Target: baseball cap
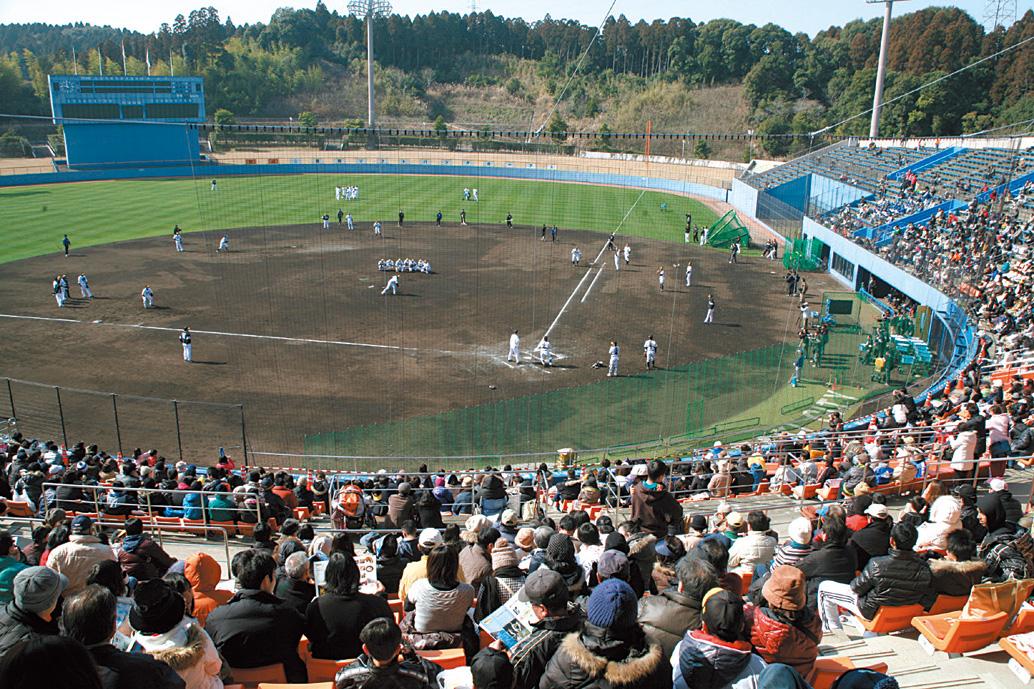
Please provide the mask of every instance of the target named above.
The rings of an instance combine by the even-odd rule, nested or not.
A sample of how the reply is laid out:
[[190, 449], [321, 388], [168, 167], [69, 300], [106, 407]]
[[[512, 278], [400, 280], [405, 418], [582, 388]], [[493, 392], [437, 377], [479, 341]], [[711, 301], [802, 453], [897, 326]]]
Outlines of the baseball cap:
[[1005, 490], [1008, 488], [1007, 483], [1003, 479], [999, 478], [992, 478], [988, 483], [989, 488], [991, 492], [997, 492]]
[[555, 571], [544, 568], [540, 568], [527, 577], [524, 586], [518, 591], [518, 599], [523, 602], [542, 605], [551, 609], [555, 609], [567, 604], [569, 598], [567, 585], [562, 575]]
[[420, 546], [431, 547], [440, 545], [444, 542], [441, 534], [437, 529], [431, 528], [426, 528], [421, 531], [417, 541]]
[[872, 517], [880, 519], [885, 519], [888, 515], [888, 510], [886, 504], [873, 503], [865, 510], [865, 514]]
[[629, 574], [629, 562], [627, 556], [623, 553], [617, 550], [607, 550], [602, 553], [597, 564], [597, 572], [601, 578], [611, 578], [623, 574], [620, 578], [627, 578]]
[[50, 568], [38, 566], [32, 566], [21, 570], [14, 578], [12, 591], [15, 604], [21, 609], [27, 612], [36, 613], [44, 612], [55, 605], [59, 596], [66, 588], [69, 582], [65, 576]]
[[507, 509], [502, 512], [500, 523], [507, 526], [516, 526], [518, 522], [518, 517], [514, 510], [510, 509]]
[[71, 531], [75, 534], [84, 534], [89, 533], [93, 525], [93, 520], [85, 515], [78, 515], [73, 520], [71, 524]]

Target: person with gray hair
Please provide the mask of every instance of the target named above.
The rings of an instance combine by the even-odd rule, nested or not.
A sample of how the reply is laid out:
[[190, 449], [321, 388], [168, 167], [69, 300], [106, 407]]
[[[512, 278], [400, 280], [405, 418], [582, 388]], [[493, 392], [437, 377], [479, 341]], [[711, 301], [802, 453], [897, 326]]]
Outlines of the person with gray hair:
[[309, 604], [316, 596], [316, 589], [310, 575], [309, 558], [303, 550], [293, 553], [286, 558], [284, 565], [286, 576], [281, 579], [274, 594], [283, 600], [285, 604], [297, 610], [304, 615]]
[[529, 574], [535, 572], [544, 562], [546, 555], [546, 549], [550, 539], [556, 532], [552, 527], [544, 525], [536, 528], [533, 536], [534, 548], [526, 560], [521, 563], [522, 568], [526, 568]]

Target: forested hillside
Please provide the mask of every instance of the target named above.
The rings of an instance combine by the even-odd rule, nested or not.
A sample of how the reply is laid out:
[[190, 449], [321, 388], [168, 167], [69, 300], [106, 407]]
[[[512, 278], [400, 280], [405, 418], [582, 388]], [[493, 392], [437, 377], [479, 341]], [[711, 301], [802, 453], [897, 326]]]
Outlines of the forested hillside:
[[[548, 17], [533, 23], [482, 12], [464, 15], [442, 12], [412, 17], [394, 15], [378, 20], [376, 53], [378, 102], [383, 124], [428, 124], [440, 116], [451, 125], [482, 129], [537, 129], [562, 94], [556, 126], [580, 130], [641, 131], [651, 119], [654, 131], [808, 133], [840, 121], [870, 107], [881, 21], [853, 21], [810, 37], [770, 24], [758, 26], [721, 19], [699, 24], [686, 17], [632, 24], [623, 17], [609, 19], [595, 42], [596, 27]], [[47, 114], [46, 74], [73, 72], [72, 48], [80, 71], [98, 73], [102, 55], [104, 74], [123, 73], [122, 45], [128, 74], [162, 73], [204, 75], [210, 114], [223, 107], [239, 117], [285, 118], [306, 111], [322, 122], [349, 122], [365, 116], [365, 42], [361, 21], [331, 11], [320, 1], [314, 9], [279, 9], [267, 23], [238, 26], [212, 8], [200, 8], [148, 34], [85, 25], [0, 25], [0, 109], [6, 113]], [[893, 103], [884, 110], [884, 135], [955, 135], [1034, 118], [1034, 42]], [[892, 98], [1034, 35], [1034, 11], [1029, 11], [1013, 26], [989, 32], [958, 8], [929, 8], [897, 17], [892, 24], [887, 97]], [[785, 155], [808, 145], [807, 140], [769, 138], [763, 143], [769, 155]], [[866, 133], [869, 119], [862, 116], [835, 128], [841, 134]]]

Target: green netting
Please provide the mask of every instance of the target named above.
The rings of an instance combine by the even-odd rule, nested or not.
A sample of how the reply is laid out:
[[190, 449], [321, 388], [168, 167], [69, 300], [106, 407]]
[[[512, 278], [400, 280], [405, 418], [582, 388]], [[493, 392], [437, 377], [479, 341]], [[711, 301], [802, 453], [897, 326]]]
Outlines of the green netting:
[[739, 220], [734, 210], [730, 210], [712, 225], [708, 231], [708, 244], [717, 248], [727, 248], [738, 241], [745, 247], [749, 242], [750, 235], [748, 230]]
[[823, 264], [821, 256], [822, 245], [820, 241], [814, 238], [794, 239], [788, 244], [783, 256], [784, 267], [801, 271], [817, 271], [823, 268]]

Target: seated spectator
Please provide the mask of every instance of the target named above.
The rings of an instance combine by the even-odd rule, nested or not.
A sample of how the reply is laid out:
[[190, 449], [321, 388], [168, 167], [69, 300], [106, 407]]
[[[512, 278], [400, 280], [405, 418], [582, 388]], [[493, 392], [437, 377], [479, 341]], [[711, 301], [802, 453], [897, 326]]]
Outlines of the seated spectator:
[[236, 503], [232, 498], [225, 484], [220, 482], [215, 488], [214, 493], [208, 500], [209, 516], [210, 521], [215, 522], [236, 522], [238, 518], [238, 512]]
[[452, 515], [471, 514], [473, 510], [473, 478], [468, 475], [463, 477], [460, 492], [456, 495], [452, 505]]
[[398, 540], [394, 534], [387, 534], [374, 541], [372, 550], [376, 558], [377, 570], [377, 578], [384, 588], [384, 594], [393, 598], [398, 592], [400, 580], [406, 564], [397, 554]]
[[673, 675], [673, 689], [695, 689], [699, 687], [713, 687], [743, 689], [762, 686], [758, 683], [758, 677], [766, 663], [757, 655], [753, 653], [751, 644], [744, 639], [745, 621], [744, 605], [739, 595], [716, 587], [706, 594], [703, 601], [700, 629], [688, 631], [673, 651], [672, 660], [676, 665]]
[[519, 521], [517, 513], [511, 509], [506, 509], [501, 513], [498, 524], [493, 525], [498, 529], [500, 536], [506, 540], [512, 545], [515, 541], [519, 525]]
[[808, 605], [814, 609], [817, 604], [817, 595], [820, 584], [826, 580], [842, 584], [849, 584], [855, 578], [858, 568], [855, 554], [846, 546], [850, 534], [842, 517], [828, 513], [822, 520], [823, 546], [804, 558], [796, 565], [807, 577]]
[[[514, 669], [509, 657], [504, 650], [505, 646], [501, 642], [497, 641], [487, 647], [479, 651], [470, 662], [470, 670], [472, 682], [472, 689], [514, 689]], [[532, 686], [537, 687], [537, 677], [535, 682]]]
[[717, 463], [717, 471], [711, 477], [707, 485], [707, 494], [713, 498], [724, 498], [729, 495], [732, 484], [732, 478], [728, 460], [719, 460]]
[[519, 567], [519, 560], [511, 544], [504, 538], [499, 538], [492, 549], [492, 573], [483, 578], [477, 593], [477, 603], [473, 619], [479, 622], [485, 617], [509, 601], [524, 584], [526, 575]]
[[657, 542], [654, 547], [655, 559], [652, 572], [653, 588], [655, 594], [665, 590], [677, 584], [675, 565], [686, 553], [685, 547], [681, 540], [673, 536], [669, 536]]
[[433, 494], [431, 491], [423, 491], [420, 495], [416, 502], [416, 511], [419, 522], [423, 528], [436, 528], [443, 529], [445, 526], [441, 514], [443, 510], [443, 506]]
[[0, 661], [0, 685], [6, 689], [38, 689], [43, 686], [49, 689], [103, 689], [97, 667], [86, 648], [79, 642], [64, 636], [48, 635], [20, 640]]
[[997, 494], [989, 494], [980, 497], [977, 503], [980, 521], [986, 532], [977, 552], [986, 564], [985, 581], [1000, 582], [1010, 579], [1026, 579], [1034, 576], [1034, 565], [1029, 554], [1034, 550], [1030, 532], [1021, 530], [1017, 525], [1006, 520], [1004, 508]]
[[12, 587], [13, 598], [0, 612], [0, 657], [4, 656], [14, 645], [26, 639], [34, 639], [39, 637], [60, 634], [57, 620], [53, 615], [62, 593], [67, 590], [68, 582], [66, 577], [48, 568], [38, 566], [23, 569], [15, 576]]
[[303, 631], [305, 618], [273, 595], [275, 563], [271, 555], [261, 550], [251, 549], [239, 552], [233, 559], [232, 568], [236, 578], [238, 590], [228, 603], [217, 608], [208, 615], [206, 628], [219, 651], [232, 668], [252, 668], [279, 663], [283, 665], [288, 682], [304, 682], [306, 678], [305, 666], [297, 654], [298, 643]]
[[132, 641], [134, 646], [172, 668], [182, 679], [188, 689], [222, 689], [223, 683], [220, 677], [222, 662], [211, 638], [195, 621], [185, 615], [185, 605], [183, 597], [166, 581], [158, 579], [140, 583], [134, 592], [134, 604], [129, 616], [130, 625], [135, 632]]
[[464, 580], [470, 583], [475, 587], [480, 587], [482, 580], [492, 572], [491, 552], [496, 542], [500, 537], [500, 533], [495, 527], [485, 526], [476, 531], [476, 540], [463, 548], [459, 554], [459, 561]]
[[[578, 527], [576, 534], [578, 549], [576, 560], [581, 567], [586, 577], [590, 575], [604, 550], [598, 529], [593, 523], [587, 522]], [[533, 548], [534, 530], [528, 530], [532, 540]]]
[[438, 665], [425, 660], [404, 645], [401, 632], [393, 619], [377, 618], [366, 624], [359, 635], [362, 652], [355, 660], [337, 671], [334, 682], [335, 689], [434, 689], [438, 686], [436, 678], [441, 669]]
[[194, 607], [195, 603], [193, 590], [188, 580], [183, 575], [178, 572], [168, 572], [161, 579], [168, 583], [173, 589], [177, 593], [183, 598], [185, 606], [184, 616], [196, 621], [194, 614]]
[[738, 594], [742, 589], [742, 580], [739, 575], [728, 571], [729, 550], [718, 538], [709, 537], [695, 547], [692, 556], [707, 561], [715, 568], [719, 581], [718, 586]]
[[332, 553], [326, 567], [326, 583], [322, 595], [308, 603], [305, 613], [305, 634], [310, 642], [310, 652], [314, 658], [338, 660], [358, 657], [362, 651], [359, 641], [359, 634], [368, 622], [380, 617], [394, 618], [391, 610], [384, 598], [359, 592], [360, 574], [354, 559], [341, 553]]
[[411, 485], [407, 482], [401, 482], [397, 488], [397, 492], [388, 497], [388, 510], [384, 520], [383, 527], [388, 529], [397, 528], [405, 521], [418, 519], [412, 495]]
[[47, 566], [64, 575], [68, 580], [67, 595], [73, 595], [86, 586], [87, 575], [94, 564], [104, 560], [116, 560], [113, 550], [93, 534], [93, 520], [83, 515], [79, 515], [72, 521], [70, 541], [53, 549], [47, 560]]
[[17, 547], [14, 537], [7, 531], [0, 531], [0, 604], [8, 604], [13, 598], [13, 581], [16, 574], [29, 566], [23, 562], [22, 552]]
[[537, 687], [549, 661], [556, 653], [565, 637], [581, 628], [583, 617], [580, 608], [571, 604], [566, 583], [559, 574], [547, 569], [542, 569], [529, 576], [520, 594], [521, 599], [529, 603], [537, 621], [531, 623], [532, 633], [508, 651], [513, 666], [514, 684], [515, 689], [533, 689]]
[[931, 587], [932, 577], [929, 564], [912, 550], [917, 538], [915, 527], [907, 523], [898, 523], [892, 528], [890, 555], [872, 558], [858, 576], [849, 585], [827, 580], [820, 585], [818, 591], [819, 609], [825, 631], [843, 630], [838, 607], [871, 620], [881, 607], [887, 607], [910, 605], [919, 603], [928, 608], [935, 597]]
[[125, 528], [126, 536], [118, 551], [117, 559], [124, 572], [140, 581], [144, 581], [161, 577], [176, 560], [170, 556], [152, 539], [143, 533], [143, 521], [137, 518], [126, 519]]
[[1008, 490], [1008, 486], [1004, 480], [1000, 478], [992, 478], [988, 483], [989, 493], [998, 497], [1002, 504], [1004, 509], [1007, 522], [1018, 523], [1023, 516], [1023, 509], [1021, 504], [1014, 498], [1012, 493]]
[[744, 516], [739, 511], [732, 511], [727, 514], [725, 518], [725, 525], [723, 530], [719, 532], [724, 539], [727, 547], [731, 548], [732, 544], [742, 535], [745, 524]]
[[233, 592], [217, 588], [221, 577], [221, 569], [218, 563], [208, 553], [198, 552], [185, 560], [183, 573], [193, 589], [195, 602], [194, 615], [200, 625], [204, 627], [209, 614], [219, 606], [228, 602], [233, 596]]
[[637, 601], [635, 593], [627, 583], [612, 578], [598, 585], [589, 597], [587, 618], [579, 632], [569, 634], [560, 645], [559, 651], [549, 660], [538, 687], [564, 689], [592, 686], [618, 686], [630, 689], [652, 689], [669, 685], [672, 671], [669, 661], [664, 656], [660, 646], [648, 639], [637, 622]]
[[25, 565], [31, 566], [40, 565], [39, 561], [42, 554], [46, 547], [46, 541], [52, 528], [45, 525], [32, 528], [31, 539], [31, 543], [22, 550]]
[[291, 512], [299, 506], [298, 498], [293, 489], [289, 484], [290, 481], [288, 475], [284, 473], [278, 473], [274, 478], [274, 486], [271, 491], [280, 498]]
[[640, 599], [638, 619], [648, 638], [661, 646], [663, 657], [668, 658], [687, 630], [700, 629], [701, 606], [705, 593], [718, 586], [718, 576], [714, 567], [708, 562], [700, 558], [682, 557], [675, 565], [677, 584], [662, 591], [656, 596]]
[[62, 607], [61, 626], [68, 637], [86, 646], [97, 665], [104, 689], [184, 689], [186, 683], [168, 664], [159, 661], [144, 653], [127, 653], [116, 648], [111, 642], [116, 633], [116, 597], [107, 589], [98, 585], [89, 585], [84, 590], [65, 601]]
[[786, 565], [795, 565], [813, 552], [812, 541], [812, 523], [807, 517], [797, 517], [788, 524], [788, 540], [776, 547], [773, 556], [773, 566]]
[[416, 561], [420, 560], [422, 556], [418, 546], [418, 535], [415, 523], [412, 521], [407, 521], [402, 524], [400, 528], [401, 537], [398, 542], [397, 547], [397, 554], [404, 566]]
[[943, 552], [947, 546], [947, 538], [950, 533], [963, 528], [961, 521], [961, 506], [956, 498], [946, 495], [941, 495], [929, 506], [928, 521], [917, 527], [918, 539], [916, 546], [917, 551], [935, 550]]
[[405, 638], [418, 649], [439, 648], [454, 648], [461, 645], [467, 611], [473, 603], [475, 592], [471, 584], [461, 583], [458, 578], [458, 557], [455, 551], [445, 544], [434, 546], [427, 559], [427, 577], [417, 581], [407, 590], [407, 599], [414, 609], [404, 617], [401, 625]]
[[772, 560], [777, 542], [775, 538], [768, 533], [771, 520], [762, 511], [752, 510], [747, 515], [747, 534], [735, 540], [729, 551], [729, 568], [743, 572], [753, 572], [755, 566], [759, 564], [766, 564]]
[[707, 518], [701, 514], [691, 516], [688, 520], [686, 533], [677, 536], [684, 544], [687, 552], [691, 550], [707, 535], [708, 531]]
[[308, 557], [304, 551], [291, 553], [286, 559], [284, 565], [285, 575], [280, 581], [274, 594], [286, 604], [304, 615], [310, 602], [316, 597], [316, 589], [311, 579]]
[[315, 494], [309, 485], [309, 479], [303, 476], [298, 479], [295, 486], [294, 491], [298, 507], [305, 507], [312, 510], [316, 498]]
[[[424, 529], [420, 533], [417, 545], [418, 551], [421, 555], [420, 559], [407, 565], [403, 571], [399, 584], [399, 598], [406, 603], [410, 586], [418, 580], [428, 578], [428, 558], [430, 551], [445, 543], [441, 533], [435, 529]], [[458, 575], [460, 581], [466, 581], [461, 568]]]
[[536, 528], [533, 533], [533, 548], [525, 564], [529, 574], [535, 571], [544, 563], [546, 556], [546, 549], [550, 539], [556, 531], [550, 526], [543, 525]]
[[642, 483], [634, 485], [631, 492], [631, 520], [639, 522], [642, 529], [658, 538], [669, 535], [669, 527], [674, 527], [676, 531], [681, 529], [683, 518], [683, 510], [681, 504], [665, 489], [665, 482], [668, 472], [668, 465], [659, 460], [653, 460], [647, 464], [646, 478]]
[[947, 551], [944, 558], [930, 560], [933, 588], [936, 593], [951, 596], [968, 596], [973, 586], [981, 582], [986, 570], [986, 563], [977, 557], [976, 544], [969, 532], [963, 529], [949, 533], [947, 541]]
[[889, 515], [886, 504], [873, 502], [866, 510], [866, 515], [869, 519], [869, 524], [852, 534], [849, 547], [855, 554], [859, 568], [864, 568], [865, 564], [873, 557], [887, 555], [889, 550], [890, 533], [893, 522]]
[[582, 568], [577, 564], [573, 542], [567, 534], [561, 533], [554, 533], [550, 538], [546, 550], [546, 554], [542, 566], [559, 573], [565, 580], [572, 596], [578, 595], [585, 586], [585, 581]]
[[751, 629], [750, 638], [756, 652], [768, 663], [783, 663], [792, 667], [806, 677], [811, 671], [818, 654], [818, 645], [822, 635], [821, 621], [816, 613], [806, 605], [806, 579], [803, 573], [795, 567], [786, 564], [774, 567], [762, 588], [763, 603], [747, 611], [747, 622]]

